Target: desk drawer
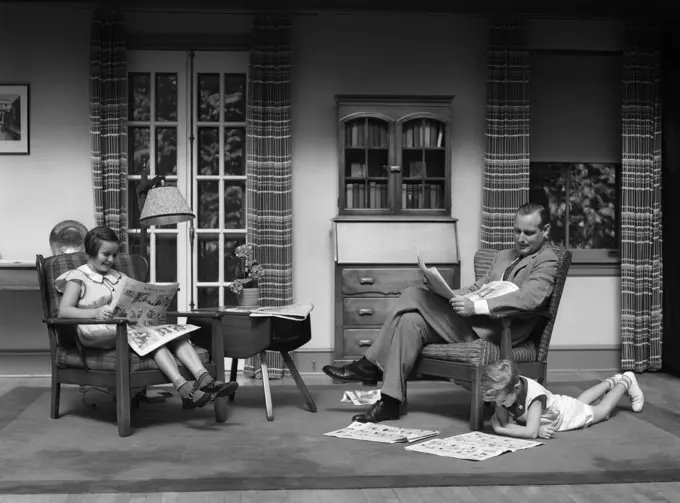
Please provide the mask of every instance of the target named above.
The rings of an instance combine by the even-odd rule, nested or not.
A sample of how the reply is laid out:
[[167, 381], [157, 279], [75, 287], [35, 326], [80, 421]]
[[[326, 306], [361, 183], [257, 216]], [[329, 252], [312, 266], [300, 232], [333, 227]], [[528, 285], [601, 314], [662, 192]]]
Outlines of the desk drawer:
[[[346, 268], [342, 269], [342, 291], [344, 295], [373, 294], [397, 296], [407, 287], [423, 285], [423, 274], [417, 266], [412, 268], [368, 268], [364, 269]], [[453, 282], [456, 270], [455, 268], [438, 268], [445, 280], [451, 285]]]
[[357, 298], [345, 298], [343, 302], [343, 325], [382, 325], [385, 321], [389, 312], [393, 309], [399, 299], [395, 297], [382, 297], [378, 298], [362, 297]]
[[344, 355], [347, 357], [359, 357], [363, 356], [371, 345], [376, 339], [379, 332], [378, 328], [373, 329], [344, 329]]

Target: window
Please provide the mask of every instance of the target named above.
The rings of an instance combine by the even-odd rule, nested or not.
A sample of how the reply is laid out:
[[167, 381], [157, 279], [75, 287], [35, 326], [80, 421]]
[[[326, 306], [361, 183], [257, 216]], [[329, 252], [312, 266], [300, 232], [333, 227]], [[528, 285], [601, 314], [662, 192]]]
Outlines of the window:
[[146, 169], [149, 177], [165, 174], [167, 183], [177, 185], [191, 205], [196, 216], [192, 226], [188, 223], [149, 227], [145, 253], [150, 261], [150, 282], [178, 281], [181, 286], [172, 308], [187, 309], [194, 300], [194, 307], [211, 307], [237, 303], [234, 295], [227, 287], [234, 278], [235, 258], [232, 251], [246, 240], [245, 197], [245, 113], [248, 53], [239, 51], [219, 52], [197, 52], [193, 55], [183, 51], [130, 51], [128, 56], [129, 96], [129, 121], [128, 228], [131, 253], [141, 253], [139, 221], [140, 212], [135, 191], [141, 177], [142, 169]]

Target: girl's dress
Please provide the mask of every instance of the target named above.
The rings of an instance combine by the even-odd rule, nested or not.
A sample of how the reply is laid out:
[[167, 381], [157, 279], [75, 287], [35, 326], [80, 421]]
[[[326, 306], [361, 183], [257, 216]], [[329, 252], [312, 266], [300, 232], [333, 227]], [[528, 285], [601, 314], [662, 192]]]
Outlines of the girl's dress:
[[513, 416], [515, 421], [522, 425], [526, 425], [526, 412], [534, 401], [538, 400], [542, 403], [541, 420], [541, 425], [553, 425], [557, 431], [568, 431], [588, 427], [593, 423], [594, 413], [592, 406], [566, 395], [553, 394], [533, 379], [520, 376], [521, 387], [516, 400], [512, 406], [506, 408]]
[[[55, 288], [63, 295], [67, 282], [74, 281], [80, 285], [80, 296], [77, 304], [77, 308], [92, 309], [101, 307], [110, 303], [116, 288], [122, 287], [122, 279], [126, 277], [124, 273], [111, 269], [104, 275], [94, 271], [86, 264], [67, 272], [59, 276], [55, 281]], [[116, 335], [116, 325], [107, 324], [99, 325], [77, 325], [78, 336], [84, 347], [109, 348], [115, 347]]]

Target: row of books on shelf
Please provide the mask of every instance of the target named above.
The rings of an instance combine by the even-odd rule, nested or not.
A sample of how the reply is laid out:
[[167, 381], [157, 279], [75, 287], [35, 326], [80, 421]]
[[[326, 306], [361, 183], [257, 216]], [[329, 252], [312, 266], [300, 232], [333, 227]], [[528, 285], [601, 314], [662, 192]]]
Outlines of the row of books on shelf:
[[[389, 207], [387, 184], [371, 181], [367, 183], [361, 182], [352, 182], [346, 183], [346, 209], [370, 208], [377, 209]], [[402, 202], [402, 208], [411, 209], [438, 209], [444, 207], [444, 187], [440, 184], [426, 184], [402, 184], [401, 198]]]
[[440, 148], [444, 147], [444, 140], [445, 124], [432, 120], [426, 120], [426, 121], [410, 123], [406, 124], [402, 131], [402, 146], [406, 148]]
[[387, 128], [371, 122], [365, 122], [352, 122], [345, 125], [345, 143], [347, 148], [388, 148], [388, 132]]

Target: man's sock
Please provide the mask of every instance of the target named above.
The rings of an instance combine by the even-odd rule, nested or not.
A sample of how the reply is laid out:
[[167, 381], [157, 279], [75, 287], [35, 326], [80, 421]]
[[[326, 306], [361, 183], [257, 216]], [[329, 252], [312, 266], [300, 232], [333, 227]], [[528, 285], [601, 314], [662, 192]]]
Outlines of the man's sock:
[[643, 409], [644, 403], [644, 395], [640, 387], [635, 374], [630, 371], [626, 371], [623, 375], [620, 382], [626, 382], [626, 388], [628, 396], [630, 397], [632, 410], [635, 412], [639, 412]]
[[356, 362], [359, 368], [366, 371], [371, 371], [376, 370], [376, 366], [365, 357], [362, 357], [361, 359]]
[[621, 380], [622, 376], [622, 374], [616, 374], [602, 381], [607, 384], [608, 384], [608, 391], [609, 391], [614, 388], [615, 385]]
[[396, 412], [400, 411], [399, 410], [400, 404], [401, 402], [395, 398], [392, 397], [383, 393], [381, 393], [381, 399], [387, 408]]

